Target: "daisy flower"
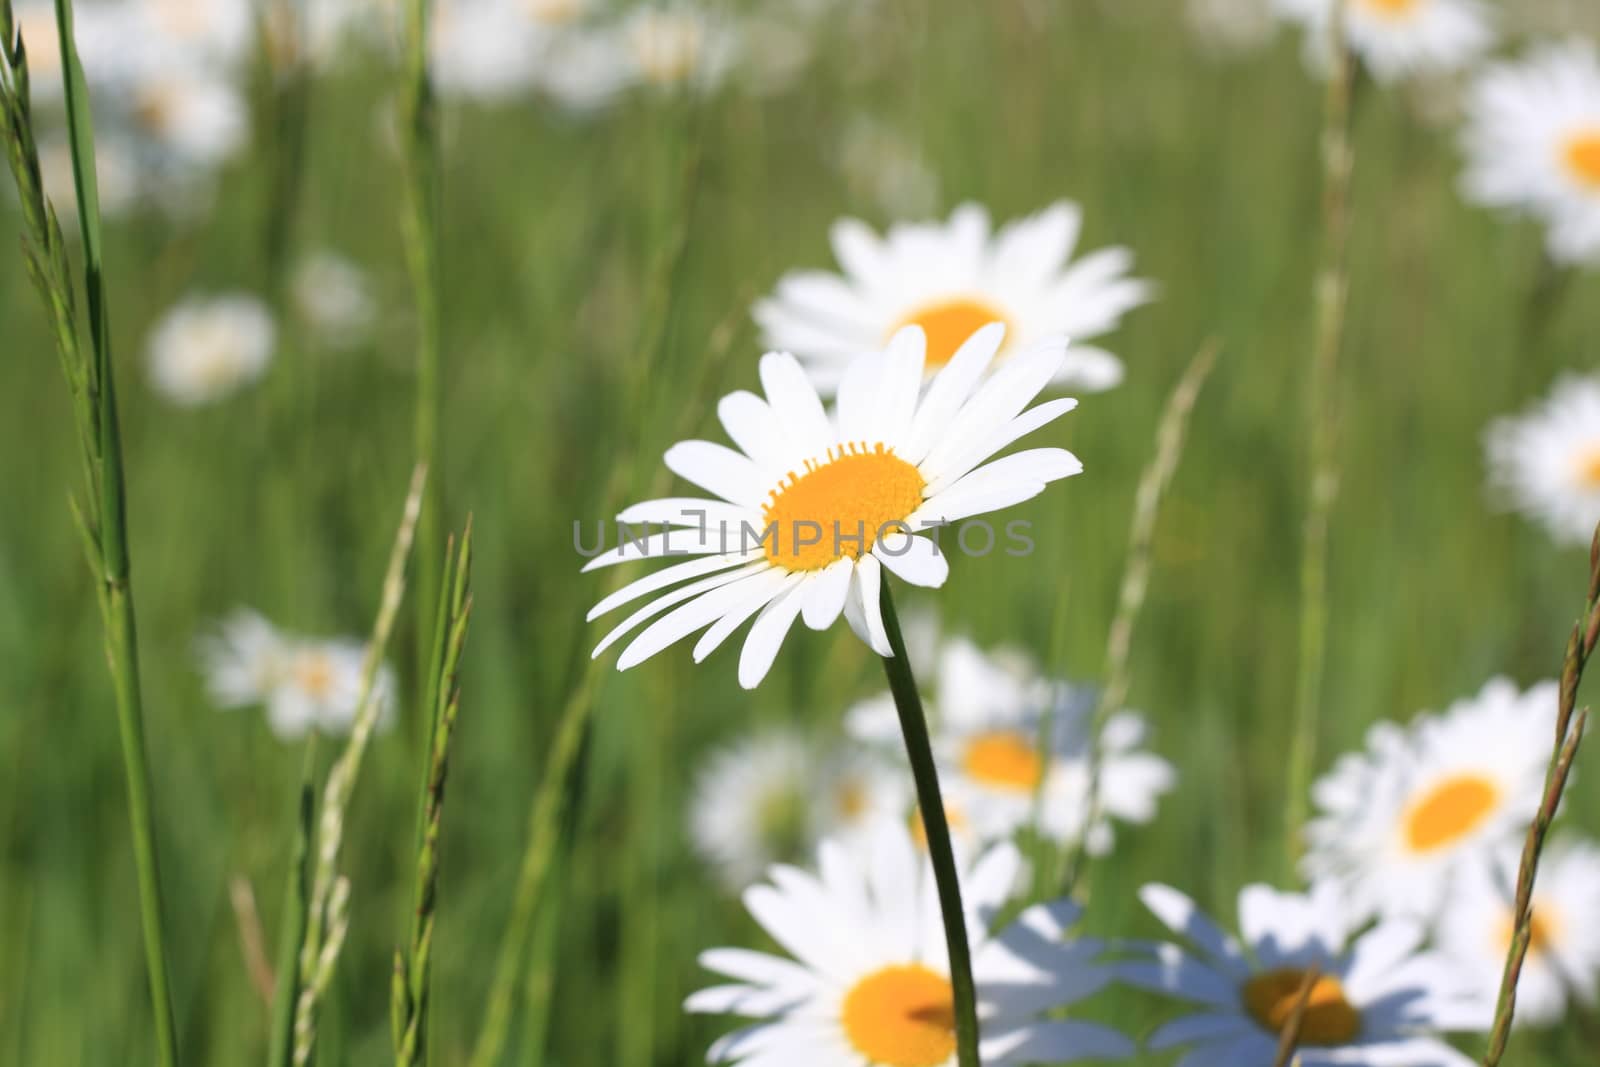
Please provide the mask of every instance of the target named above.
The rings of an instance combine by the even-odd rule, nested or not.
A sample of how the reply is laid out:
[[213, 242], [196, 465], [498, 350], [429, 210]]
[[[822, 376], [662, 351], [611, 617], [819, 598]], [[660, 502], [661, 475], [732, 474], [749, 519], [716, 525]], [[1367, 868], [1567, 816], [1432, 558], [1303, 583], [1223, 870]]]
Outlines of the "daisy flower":
[[[771, 883], [754, 886], [743, 895], [748, 911], [789, 956], [731, 948], [712, 949], [700, 957], [703, 967], [734, 980], [690, 995], [687, 1011], [737, 1015], [761, 1020], [714, 1043], [707, 1061], [754, 1067], [801, 1064], [811, 1067], [946, 1067], [956, 1062], [953, 1000], [934, 878], [902, 825], [882, 823], [869, 853], [861, 857], [830, 840], [819, 851], [820, 877], [787, 866], [772, 869]], [[1125, 1035], [1100, 1025], [1045, 1016], [1103, 989], [1114, 976], [1097, 940], [1066, 938], [1080, 910], [1068, 900], [1028, 908], [1008, 927], [993, 932], [988, 924], [1017, 887], [1022, 863], [1015, 847], [1002, 844], [964, 870], [963, 889], [979, 1005], [980, 1052], [986, 1067], [1128, 1057], [1135, 1048]]]
[[621, 32], [637, 79], [646, 85], [660, 89], [692, 86], [703, 89], [715, 88], [737, 60], [737, 37], [730, 27], [693, 8], [645, 6], [634, 11], [622, 25]]
[[857, 116], [846, 126], [835, 153], [835, 165], [855, 197], [868, 201], [886, 213], [919, 215], [928, 214], [935, 210], [940, 198], [940, 179], [919, 147], [895, 129], [865, 116]]
[[[1557, 839], [1548, 846], [1540, 862], [1533, 898], [1532, 937], [1517, 989], [1515, 1021], [1520, 1024], [1549, 1025], [1561, 1020], [1572, 998], [1592, 1006], [1600, 983], [1600, 933], [1592, 919], [1600, 913], [1600, 847], [1585, 841]], [[1516, 847], [1507, 847], [1491, 862], [1470, 869], [1458, 882], [1439, 923], [1438, 937], [1441, 948], [1464, 968], [1486, 1002], [1492, 1002], [1498, 994], [1515, 920], [1512, 906], [1520, 856]]]
[[1549, 255], [1560, 263], [1600, 262], [1600, 55], [1592, 42], [1574, 39], [1561, 44], [1546, 45], [1521, 62], [1494, 64], [1479, 77], [1469, 93], [1464, 143], [1469, 162], [1462, 183], [1465, 196], [1477, 203], [1526, 212], [1546, 224]]
[[854, 631], [881, 656], [892, 654], [879, 610], [884, 568], [913, 585], [939, 587], [950, 567], [929, 530], [1031, 499], [1051, 482], [1080, 472], [1079, 460], [1060, 448], [1034, 448], [988, 462], [994, 454], [1076, 406], [1069, 398], [1023, 410], [1056, 373], [1065, 357], [1062, 343], [1048, 343], [1012, 358], [992, 376], [985, 375], [1001, 344], [1005, 328], [994, 324], [977, 332], [923, 391], [924, 334], [915, 326], [898, 332], [882, 356], [866, 356], [853, 363], [840, 386], [837, 413], [830, 415], [793, 356], [771, 352], [759, 364], [766, 397], [736, 391], [718, 404], [718, 415], [737, 449], [704, 441], [680, 442], [664, 455], [668, 468], [716, 497], [650, 500], [624, 510], [618, 523], [657, 523], [669, 528], [624, 543], [590, 561], [585, 570], [661, 555], [696, 556], [631, 583], [594, 606], [589, 620], [651, 594], [662, 593], [617, 626], [595, 647], [595, 657], [657, 615], [622, 651], [617, 667], [624, 670], [703, 629], [693, 655], [700, 662], [746, 621], [755, 617], [739, 658], [739, 683], [751, 689], [767, 674], [787, 633], [799, 617], [813, 630], [827, 629], [843, 613]]
[[1161, 1026], [1146, 1042], [1153, 1052], [1187, 1046], [1183, 1067], [1270, 1067], [1277, 1062], [1277, 1045], [1309, 979], [1311, 986], [1293, 1061], [1301, 1067], [1470, 1067], [1475, 1062], [1437, 1037], [1440, 1032], [1477, 1029], [1489, 1022], [1487, 1008], [1461, 981], [1453, 963], [1438, 953], [1422, 950], [1424, 928], [1409, 919], [1386, 920], [1352, 939], [1352, 929], [1341, 913], [1341, 890], [1324, 882], [1305, 894], [1281, 893], [1262, 885], [1247, 886], [1239, 896], [1239, 922], [1244, 944], [1225, 933], [1185, 895], [1165, 885], [1147, 885], [1139, 895], [1151, 912], [1189, 945], [1159, 944], [1152, 960], [1125, 963], [1118, 975], [1132, 984], [1194, 1002], [1204, 1009]]
[[[934, 743], [949, 804], [970, 824], [977, 841], [996, 842], [1035, 822], [1036, 802], [1040, 831], [1060, 842], [1082, 840], [1090, 814], [1091, 742], [1096, 693], [1089, 688], [1045, 680], [1023, 654], [1003, 648], [986, 654], [965, 638], [946, 639], [939, 652], [930, 712], [937, 721]], [[1144, 823], [1153, 819], [1158, 799], [1174, 785], [1175, 773], [1168, 762], [1142, 749], [1148, 729], [1141, 715], [1123, 710], [1108, 719], [1100, 739], [1100, 765], [1094, 821], [1084, 845], [1094, 855], [1106, 854], [1114, 843], [1113, 819]], [[892, 700], [886, 695], [855, 706], [847, 716], [847, 729], [859, 740], [888, 746], [897, 742], [898, 720]], [[1050, 734], [1042, 750], [1039, 738], [1048, 720]]]
[[911, 795], [905, 773], [857, 752], [824, 753], [794, 728], [778, 728], [756, 732], [713, 754], [697, 776], [690, 806], [690, 834], [696, 850], [713, 867], [722, 885], [735, 892], [745, 889], [775, 862], [795, 862], [813, 854], [819, 841], [828, 836], [850, 848], [864, 848], [873, 827], [882, 819], [904, 815]]
[[179, 64], [138, 80], [120, 100], [127, 108], [128, 126], [168, 157], [168, 163], [204, 171], [220, 166], [241, 149], [249, 137], [249, 110], [238, 88], [225, 77], [198, 67]]
[[[794, 352], [803, 359], [819, 388], [832, 390], [854, 358], [879, 350], [887, 339], [906, 326], [919, 326], [927, 336], [927, 368], [932, 372], [947, 364], [975, 329], [990, 323], [1004, 323], [1009, 341], [1003, 357], [1025, 349], [1043, 337], [1066, 334], [1079, 341], [1113, 330], [1125, 312], [1153, 298], [1152, 285], [1126, 276], [1133, 257], [1125, 247], [1104, 248], [1068, 266], [1082, 224], [1079, 206], [1064, 200], [1035, 215], [1012, 222], [993, 235], [987, 210], [970, 203], [957, 208], [947, 223], [897, 224], [881, 238], [863, 223], [849, 218], [835, 223], [830, 238], [844, 275], [815, 271], [793, 272], [780, 280], [774, 294], [756, 305], [753, 313], [771, 347]], [[1095, 390], [1110, 388], [1122, 380], [1122, 363], [1105, 351], [1074, 345], [1054, 376], [1055, 383]]]
[[[1480, 0], [1346, 0], [1345, 7], [1349, 48], [1380, 83], [1389, 83], [1415, 75], [1444, 73], [1467, 68], [1493, 45], [1494, 35], [1490, 8]], [[1279, 16], [1307, 28], [1306, 52], [1309, 63], [1318, 68], [1326, 68], [1330, 49], [1328, 37], [1337, 0], [1274, 0]]]
[[[212, 699], [222, 709], [264, 704], [269, 725], [280, 738], [295, 739], [313, 729], [332, 734], [348, 733], [359, 710], [366, 646], [355, 639], [312, 639], [284, 635], [256, 613], [241, 610], [223, 622], [216, 633], [201, 640], [198, 652]], [[381, 729], [394, 721], [397, 682], [389, 665], [382, 665], [374, 682], [373, 697], [379, 708], [377, 723]]]
[[324, 250], [310, 255], [298, 264], [291, 282], [291, 294], [298, 316], [322, 342], [333, 348], [346, 349], [359, 345], [369, 334], [376, 318], [377, 309], [370, 282], [364, 272], [351, 261], [333, 252]]
[[1600, 376], [1568, 376], [1558, 381], [1550, 396], [1536, 409], [1520, 416], [1499, 419], [1491, 425], [1485, 437], [1492, 490], [1513, 509], [1542, 521], [1553, 537], [1564, 543], [1588, 545], [1600, 520]]
[[1458, 702], [1442, 715], [1424, 717], [1407, 729], [1380, 723], [1369, 732], [1366, 752], [1344, 756], [1312, 790], [1318, 813], [1306, 827], [1308, 850], [1302, 866], [1309, 879], [1330, 878], [1343, 885], [1356, 915], [1436, 916], [1453, 881], [1465, 866], [1480, 863], [1507, 839], [1519, 838], [1539, 807], [1554, 731], [1558, 692], [1556, 682], [1539, 683], [1522, 694], [1511, 681], [1496, 677], [1474, 698]]
[[236, 294], [210, 298], [189, 298], [172, 310], [155, 326], [147, 345], [148, 368], [153, 387], [175, 404], [191, 407], [219, 401], [262, 377], [274, 353], [276, 330], [271, 314], [261, 301], [249, 295]]

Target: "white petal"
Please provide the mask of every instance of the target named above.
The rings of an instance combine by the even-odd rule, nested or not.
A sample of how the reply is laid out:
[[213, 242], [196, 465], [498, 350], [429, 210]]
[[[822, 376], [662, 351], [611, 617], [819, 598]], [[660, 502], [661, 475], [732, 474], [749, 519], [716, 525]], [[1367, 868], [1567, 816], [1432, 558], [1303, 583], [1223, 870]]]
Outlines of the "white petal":
[[665, 465], [676, 474], [727, 501], [753, 509], [759, 507], [770, 488], [768, 481], [750, 458], [723, 445], [705, 441], [684, 441], [669, 448], [664, 456]]
[[694, 559], [659, 570], [632, 582], [604, 598], [589, 611], [585, 621], [591, 621], [622, 605], [663, 588], [707, 574], [727, 569], [755, 559], [756, 553]]
[[977, 331], [967, 340], [934, 378], [913, 419], [911, 431], [899, 454], [909, 462], [919, 465], [939, 442], [953, 419], [970, 397], [1004, 340], [1005, 326], [991, 322]]
[[746, 689], [754, 689], [769, 671], [784, 640], [801, 610], [809, 581], [801, 581], [772, 601], [762, 610], [746, 639], [741, 652], [738, 672], [740, 685]]
[[1076, 408], [1078, 402], [1072, 398], [1062, 398], [1041, 404], [1025, 411], [961, 454], [951, 456], [936, 478], [930, 478], [929, 493], [938, 492], [945, 486], [957, 480], [991, 456], [1030, 433]]
[[[1019, 1067], [1032, 1064], [1065, 1062], [1080, 1059], [1126, 1059], [1137, 1051], [1134, 1042], [1121, 1032], [1102, 1025], [1082, 1022], [1049, 1020], [1032, 1024], [1018, 1032], [1020, 1039], [1007, 1034], [1002, 1049], [984, 1052], [983, 1061], [996, 1067]], [[1002, 1042], [985, 1042], [991, 1047]]]
[[783, 439], [771, 410], [765, 400], [751, 392], [740, 390], [723, 397], [718, 404], [718, 416], [731, 440], [763, 470], [780, 470], [787, 459]]
[[768, 402], [790, 446], [803, 458], [820, 458], [832, 440], [832, 430], [820, 398], [798, 362], [788, 353], [769, 353], [760, 360], [759, 371]]
[[891, 656], [892, 652], [882, 618], [880, 598], [881, 570], [877, 559], [869, 553], [858, 560], [854, 570], [851, 594], [846, 608], [859, 614], [859, 626], [852, 624], [858, 635], [880, 656]]
[[674, 497], [643, 501], [628, 507], [618, 514], [617, 521], [624, 524], [641, 523], [657, 523], [676, 527], [703, 528], [713, 531], [726, 528], [731, 535], [737, 535], [743, 522], [752, 521], [755, 517], [749, 509], [722, 501], [693, 498]]
[[812, 630], [821, 631], [832, 625], [843, 611], [848, 595], [855, 561], [848, 557], [844, 557], [831, 564], [811, 581], [805, 595], [802, 611], [806, 625]]
[[674, 606], [712, 592], [729, 585], [735, 585], [760, 574], [768, 568], [763, 564], [753, 564], [741, 569], [712, 575], [673, 591], [642, 607], [614, 627], [599, 643], [591, 654], [591, 658], [597, 658], [616, 641], [630, 632], [646, 620], [653, 617]]
[[758, 564], [738, 573], [742, 580], [713, 589], [670, 613], [647, 628], [634, 639], [618, 658], [618, 670], [626, 670], [719, 618], [734, 604], [742, 602], [747, 593], [745, 583], [760, 580], [767, 567]]
[[787, 586], [798, 583], [801, 577], [774, 567], [765, 572], [759, 582], [752, 582], [745, 587], [743, 597], [729, 608], [698, 640], [692, 651], [692, 657], [696, 663], [702, 662], [747, 620], [758, 612]]
[[902, 530], [893, 530], [874, 544], [872, 553], [885, 567], [908, 583], [928, 588], [938, 588], [949, 576], [949, 561], [930, 538], [909, 534]]

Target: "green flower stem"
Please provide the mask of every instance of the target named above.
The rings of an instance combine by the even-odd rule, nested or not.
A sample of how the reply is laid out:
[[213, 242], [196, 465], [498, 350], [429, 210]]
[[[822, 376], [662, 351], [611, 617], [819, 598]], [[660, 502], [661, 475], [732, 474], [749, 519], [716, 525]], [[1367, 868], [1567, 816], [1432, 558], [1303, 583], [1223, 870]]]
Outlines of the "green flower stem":
[[963, 1067], [980, 1067], [975, 989], [968, 938], [956, 864], [925, 717], [885, 575], [879, 586], [882, 619], [893, 655], [882, 658], [899, 717], [916, 788], [918, 803], [933, 867], [947, 943], [956, 1027], [958, 1063]]

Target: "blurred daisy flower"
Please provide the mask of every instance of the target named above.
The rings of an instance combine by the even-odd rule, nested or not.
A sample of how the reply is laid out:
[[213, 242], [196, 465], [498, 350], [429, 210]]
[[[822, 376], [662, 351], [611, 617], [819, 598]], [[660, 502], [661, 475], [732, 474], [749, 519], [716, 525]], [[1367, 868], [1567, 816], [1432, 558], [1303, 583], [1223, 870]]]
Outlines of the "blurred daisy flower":
[[147, 343], [147, 362], [151, 386], [173, 403], [190, 407], [208, 404], [225, 398], [262, 377], [274, 353], [276, 329], [271, 313], [261, 300], [243, 293], [213, 297], [190, 297], [169, 312], [155, 326]]
[[[1547, 847], [1539, 866], [1533, 899], [1532, 940], [1517, 987], [1515, 1022], [1526, 1025], [1550, 1025], [1562, 1020], [1570, 1000], [1593, 1005], [1600, 982], [1600, 930], [1592, 919], [1600, 913], [1600, 848], [1587, 841], [1557, 839]], [[1485, 1001], [1492, 1004], [1498, 993], [1514, 926], [1513, 901], [1521, 851], [1513, 846], [1502, 850], [1493, 860], [1464, 872], [1439, 920], [1438, 938], [1441, 949], [1464, 968]]]
[[[946, 948], [932, 871], [901, 823], [882, 823], [870, 851], [862, 857], [829, 840], [819, 849], [820, 877], [789, 867], [773, 868], [770, 884], [755, 885], [743, 895], [748, 911], [792, 958], [735, 948], [713, 949], [699, 957], [703, 966], [734, 981], [691, 994], [686, 1011], [739, 1015], [759, 1021], [716, 1042], [707, 1061], [761, 1067], [780, 1063], [824, 1067], [946, 1067], [956, 1062], [954, 1010]], [[963, 892], [979, 1006], [980, 1050], [985, 1067], [1015, 1067], [1042, 1062], [1126, 1058], [1135, 1048], [1126, 1035], [1102, 1025], [1047, 1016], [1106, 987], [1113, 975], [1100, 942], [1066, 935], [1080, 911], [1070, 900], [1029, 907], [1004, 929], [990, 929], [996, 914], [1017, 889], [1022, 863], [1016, 848], [1000, 845], [963, 869]]]
[[1197, 41], [1210, 53], [1221, 56], [1238, 55], [1262, 46], [1270, 39], [1275, 28], [1271, 0], [1186, 0], [1185, 21]]
[[1440, 954], [1422, 950], [1424, 929], [1412, 920], [1388, 919], [1356, 937], [1342, 915], [1339, 887], [1322, 882], [1305, 894], [1281, 893], [1260, 884], [1244, 888], [1237, 904], [1244, 945], [1225, 933], [1185, 895], [1165, 885], [1147, 885], [1139, 895], [1152, 914], [1189, 944], [1157, 946], [1152, 960], [1123, 963], [1118, 974], [1127, 982], [1202, 1005], [1203, 1012], [1178, 1018], [1154, 1031], [1146, 1044], [1153, 1052], [1185, 1047], [1184, 1067], [1270, 1067], [1278, 1061], [1277, 1046], [1308, 981], [1310, 988], [1292, 1061], [1304, 1067], [1470, 1067], [1475, 1061], [1451, 1048], [1438, 1033], [1482, 1028], [1489, 1021], [1487, 1006], [1464, 984], [1452, 963]]
[[904, 812], [910, 788], [904, 774], [872, 760], [823, 753], [796, 729], [778, 728], [756, 732], [713, 754], [696, 778], [690, 809], [690, 830], [694, 847], [713, 868], [723, 886], [735, 892], [745, 889], [775, 862], [798, 862], [813, 854], [823, 836], [834, 837], [852, 848], [877, 820]]
[[[279, 631], [257, 613], [240, 610], [222, 622], [215, 633], [203, 637], [199, 644], [199, 655], [213, 702], [224, 709], [263, 704], [269, 726], [281, 739], [297, 738], [312, 729], [331, 734], [348, 733], [359, 710], [366, 645], [354, 639], [316, 639], [293, 637]], [[375, 680], [373, 699], [378, 702], [378, 726], [385, 727], [395, 718], [396, 684], [392, 669], [383, 664]]]
[[339, 254], [320, 249], [298, 263], [291, 282], [291, 294], [298, 317], [318, 341], [332, 348], [347, 349], [361, 344], [369, 335], [376, 319], [376, 305], [367, 276], [357, 265]]
[[985, 375], [1003, 340], [1004, 328], [994, 324], [974, 334], [924, 391], [925, 342], [921, 328], [899, 330], [884, 353], [855, 360], [840, 385], [837, 412], [830, 416], [797, 360], [783, 352], [765, 355], [758, 366], [767, 397], [741, 391], [723, 398], [717, 412], [736, 449], [705, 441], [680, 442], [664, 454], [667, 467], [716, 498], [668, 498], [639, 503], [619, 514], [618, 522], [669, 527], [603, 552], [585, 570], [663, 555], [706, 557], [672, 564], [605, 597], [587, 616], [591, 620], [648, 595], [662, 593], [609, 632], [594, 650], [596, 656], [655, 616], [665, 614], [632, 639], [617, 661], [624, 670], [703, 629], [693, 656], [698, 663], [754, 616], [739, 662], [739, 683], [751, 689], [766, 675], [795, 620], [822, 631], [844, 615], [854, 631], [880, 655], [892, 654], [879, 609], [884, 567], [912, 585], [938, 588], [948, 576], [949, 562], [929, 533], [933, 528], [1018, 504], [1082, 469], [1078, 459], [1060, 448], [1034, 448], [991, 461], [993, 455], [1075, 407], [1069, 398], [1024, 409], [1057, 373], [1065, 357], [1064, 342], [1043, 343], [1011, 358], [993, 375]]
[[1564, 543], [1587, 546], [1600, 522], [1600, 376], [1568, 376], [1558, 381], [1550, 396], [1535, 409], [1523, 415], [1495, 420], [1485, 436], [1492, 490], [1513, 509], [1543, 522], [1553, 537]]
[[[1152, 285], [1126, 276], [1133, 257], [1125, 247], [1105, 248], [1068, 265], [1081, 225], [1081, 211], [1074, 203], [1061, 202], [1033, 216], [1012, 222], [993, 235], [987, 210], [969, 203], [958, 208], [947, 223], [896, 224], [881, 238], [857, 219], [840, 220], [832, 228], [832, 245], [844, 275], [815, 271], [792, 272], [780, 280], [773, 295], [755, 305], [754, 315], [769, 346], [798, 354], [819, 388], [831, 392], [856, 357], [880, 350], [888, 338], [906, 326], [919, 326], [927, 336], [927, 369], [932, 372], [947, 364], [975, 329], [995, 321], [1007, 327], [1003, 359], [1047, 336], [1066, 335], [1078, 341], [1111, 331], [1126, 311], [1153, 298]], [[1123, 376], [1122, 364], [1106, 351], [1074, 345], [1058, 368], [1053, 382], [1097, 391], [1115, 386]]]
[[657, 7], [645, 6], [634, 11], [621, 26], [621, 34], [637, 79], [644, 84], [660, 89], [686, 87], [714, 89], [734, 66], [738, 53], [738, 37], [730, 25], [719, 22], [703, 11], [689, 7]]
[[[1113, 818], [1142, 824], [1153, 819], [1158, 799], [1173, 787], [1175, 775], [1170, 763], [1142, 749], [1147, 730], [1142, 716], [1124, 711], [1110, 717], [1102, 734], [1097, 802], [1089, 804], [1091, 733], [1096, 694], [1090, 689], [1047, 680], [1021, 653], [1003, 649], [985, 653], [963, 638], [945, 640], [934, 664], [935, 687], [927, 708], [937, 723], [934, 742], [949, 803], [970, 823], [977, 840], [987, 843], [1006, 838], [1038, 818], [1040, 831], [1061, 843], [1081, 840], [1093, 806], [1095, 817], [1084, 846], [1095, 856], [1109, 852], [1114, 842]], [[898, 719], [892, 700], [886, 695], [856, 706], [847, 716], [847, 730], [859, 740], [886, 746], [898, 741]], [[1039, 743], [1048, 723], [1049, 736], [1043, 750]]]
[[238, 88], [229, 79], [201, 68], [178, 65], [139, 80], [120, 101], [127, 110], [122, 115], [128, 126], [165, 155], [165, 163], [207, 172], [226, 162], [246, 143], [249, 132], [248, 108]]
[[1307, 826], [1308, 851], [1302, 865], [1308, 878], [1333, 880], [1343, 886], [1354, 915], [1436, 916], [1455, 878], [1464, 867], [1481, 863], [1508, 839], [1520, 838], [1539, 805], [1555, 727], [1557, 684], [1543, 682], [1522, 693], [1506, 678], [1494, 678], [1473, 698], [1457, 702], [1441, 715], [1422, 717], [1408, 729], [1381, 722], [1369, 732], [1366, 752], [1343, 756], [1312, 791], [1318, 814]]
[[1494, 64], [1478, 77], [1468, 96], [1464, 143], [1469, 162], [1461, 183], [1468, 199], [1484, 205], [1519, 210], [1541, 221], [1548, 228], [1547, 245], [1551, 258], [1562, 263], [1600, 263], [1600, 54], [1592, 42], [1576, 39], [1543, 47], [1519, 62]]
[[940, 192], [939, 178], [919, 149], [896, 130], [866, 116], [856, 116], [846, 127], [836, 153], [836, 165], [853, 195], [894, 216], [912, 216], [929, 214], [937, 208]]
[[[1490, 8], [1480, 0], [1344, 0], [1350, 49], [1380, 83], [1388, 83], [1416, 75], [1442, 73], [1467, 68], [1491, 47], [1494, 38]], [[1308, 61], [1318, 69], [1327, 67], [1330, 48], [1328, 37], [1337, 0], [1273, 0], [1281, 17], [1307, 28], [1306, 51]]]

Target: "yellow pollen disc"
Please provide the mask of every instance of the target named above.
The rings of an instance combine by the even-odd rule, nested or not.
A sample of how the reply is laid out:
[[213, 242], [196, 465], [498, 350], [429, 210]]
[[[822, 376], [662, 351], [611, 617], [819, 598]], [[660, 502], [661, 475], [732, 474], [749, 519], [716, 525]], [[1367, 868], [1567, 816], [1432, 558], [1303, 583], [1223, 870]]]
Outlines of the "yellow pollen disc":
[[844, 997], [841, 1020], [846, 1036], [855, 1049], [871, 1063], [883, 1067], [938, 1067], [952, 1056], [956, 1047], [953, 995], [949, 980], [920, 965], [903, 965], [884, 968], [858, 981]]
[[808, 462], [804, 473], [790, 472], [789, 479], [772, 492], [763, 512], [768, 533], [762, 547], [771, 562], [790, 571], [817, 571], [844, 557], [857, 558], [872, 548], [879, 534], [906, 520], [921, 504], [926, 483], [918, 469], [879, 443], [871, 446], [853, 443], [828, 449], [827, 460], [819, 464]]
[[972, 778], [988, 786], [1030, 792], [1041, 782], [1043, 763], [1033, 744], [1023, 735], [1014, 731], [997, 731], [978, 735], [966, 744], [963, 759], [964, 769]]
[[1493, 781], [1477, 775], [1465, 774], [1444, 780], [1436, 785], [1412, 805], [1405, 822], [1405, 840], [1411, 851], [1421, 853], [1448, 847], [1478, 828], [1500, 803], [1500, 790]]
[[1583, 488], [1594, 490], [1600, 490], [1600, 443], [1580, 455], [1577, 465], [1578, 473], [1578, 481]]
[[[1309, 993], [1300, 1029], [1300, 1045], [1343, 1045], [1357, 1037], [1361, 1029], [1361, 1015], [1347, 1000], [1341, 983], [1337, 978], [1324, 975], [1316, 978]], [[1249, 980], [1243, 988], [1243, 1000], [1248, 1013], [1265, 1029], [1274, 1035], [1279, 1034], [1294, 1015], [1307, 973], [1296, 969], [1282, 969], [1259, 974]]]
[[1365, 5], [1379, 14], [1394, 17], [1409, 15], [1422, 4], [1423, 0], [1361, 0]]
[[1009, 318], [994, 306], [981, 300], [966, 298], [955, 298], [927, 305], [907, 316], [890, 331], [890, 337], [901, 328], [913, 325], [922, 327], [926, 336], [926, 367], [937, 368], [949, 362], [959, 348], [979, 329], [994, 322], [1004, 323], [1010, 332]]
[[[1549, 949], [1560, 935], [1561, 926], [1559, 920], [1536, 900], [1530, 926], [1529, 953], [1535, 956]], [[1498, 924], [1496, 942], [1497, 950], [1502, 953], [1509, 949], [1515, 929], [1514, 916], [1508, 909]]]
[[866, 812], [868, 805], [867, 790], [861, 782], [854, 780], [848, 780], [839, 787], [837, 795], [837, 805], [840, 813], [848, 820], [855, 820]]
[[[909, 824], [912, 837], [914, 842], [919, 849], [926, 852], [928, 847], [926, 832], [920, 813], [920, 809], [914, 808], [909, 817]], [[953, 833], [960, 831], [966, 826], [966, 820], [962, 812], [946, 804], [946, 824]]]
[[1569, 169], [1579, 180], [1595, 189], [1600, 191], [1600, 129], [1592, 129], [1583, 132], [1569, 139], [1564, 148], [1564, 158]]
[[323, 698], [329, 695], [333, 687], [334, 673], [331, 663], [324, 655], [312, 654], [299, 659], [293, 669], [294, 678], [299, 687], [314, 698]]

